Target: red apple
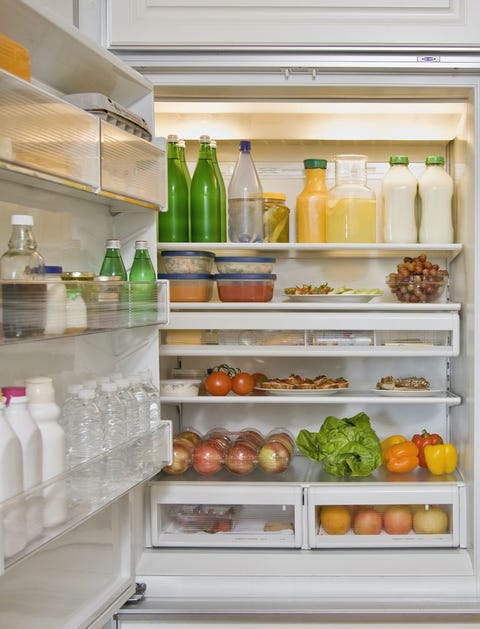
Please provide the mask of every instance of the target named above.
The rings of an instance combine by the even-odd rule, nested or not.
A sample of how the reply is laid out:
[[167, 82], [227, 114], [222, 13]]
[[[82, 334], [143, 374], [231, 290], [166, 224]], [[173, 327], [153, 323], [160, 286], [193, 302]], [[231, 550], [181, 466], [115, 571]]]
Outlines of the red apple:
[[258, 453], [258, 466], [264, 471], [270, 473], [280, 473], [284, 471], [288, 468], [291, 459], [289, 450], [284, 444], [278, 441], [271, 441], [267, 440]]
[[230, 532], [232, 528], [232, 523], [230, 519], [219, 517], [215, 522], [213, 526], [213, 531], [211, 531], [215, 533], [218, 532]]
[[245, 429], [240, 431], [239, 435], [239, 439], [242, 439], [251, 442], [257, 449], [261, 448], [265, 440], [264, 436], [256, 429]]
[[285, 431], [281, 431], [277, 432], [270, 433], [267, 437], [267, 441], [278, 441], [284, 444], [287, 448], [289, 450], [290, 456], [293, 456], [295, 448], [295, 442], [292, 436]]
[[175, 437], [178, 438], [183, 438], [189, 440], [192, 444], [194, 446], [198, 444], [201, 439], [201, 436], [196, 432], [192, 430], [185, 430], [180, 433]]
[[413, 528], [416, 534], [445, 534], [448, 530], [448, 516], [445, 510], [440, 507], [433, 505], [425, 505], [416, 511], [415, 512], [413, 518]]
[[374, 509], [370, 508], [363, 508], [358, 511], [355, 516], [353, 525], [354, 533], [358, 535], [378, 535], [382, 530], [382, 517], [380, 513]]
[[172, 475], [184, 473], [190, 466], [193, 448], [192, 444], [188, 440], [175, 438], [173, 441], [172, 456], [172, 464], [163, 467], [163, 471]]
[[193, 467], [198, 473], [207, 475], [217, 473], [222, 467], [224, 453], [218, 441], [214, 439], [205, 439], [198, 443], [195, 447], [192, 454], [192, 463]]
[[388, 505], [383, 514], [383, 524], [385, 532], [391, 535], [407, 535], [411, 530], [413, 521], [411, 509], [406, 505]]
[[209, 431], [205, 437], [207, 439], [216, 439], [219, 445], [223, 444], [224, 451], [232, 444], [232, 439], [230, 433], [226, 429], [220, 428]]
[[229, 448], [226, 454], [224, 464], [227, 469], [234, 473], [241, 474], [247, 474], [252, 472], [255, 468], [256, 460], [258, 451], [251, 443], [245, 440], [239, 439]]

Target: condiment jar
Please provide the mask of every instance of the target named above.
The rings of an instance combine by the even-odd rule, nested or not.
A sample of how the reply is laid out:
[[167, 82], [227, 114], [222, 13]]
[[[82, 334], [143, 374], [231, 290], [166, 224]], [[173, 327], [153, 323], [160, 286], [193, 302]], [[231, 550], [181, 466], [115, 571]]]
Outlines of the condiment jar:
[[345, 154], [335, 156], [335, 185], [330, 191], [332, 198], [327, 202], [326, 219], [326, 243], [371, 243], [376, 242], [376, 198], [375, 193], [367, 184], [367, 155]]
[[264, 242], [274, 242], [289, 243], [289, 225], [290, 209], [285, 205], [286, 195], [282, 193], [264, 192], [263, 195], [263, 238]]

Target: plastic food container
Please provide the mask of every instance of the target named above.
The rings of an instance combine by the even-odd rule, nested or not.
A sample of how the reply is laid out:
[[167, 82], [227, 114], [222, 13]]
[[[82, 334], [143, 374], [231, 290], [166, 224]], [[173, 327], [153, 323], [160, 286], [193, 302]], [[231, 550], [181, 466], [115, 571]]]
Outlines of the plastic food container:
[[212, 297], [214, 282], [214, 276], [203, 273], [158, 273], [158, 279], [165, 279], [169, 280], [170, 288], [170, 302], [208, 302]]
[[216, 279], [219, 299], [223, 302], [267, 302], [272, 301], [275, 281], [277, 276], [274, 274], [217, 274]]
[[215, 256], [214, 253], [207, 251], [199, 251], [182, 250], [178, 251], [161, 251], [161, 259], [165, 273], [210, 273], [212, 269]]
[[276, 259], [272, 257], [260, 257], [238, 256], [216, 256], [215, 262], [218, 272], [222, 274], [231, 273], [267, 274], [271, 272]]
[[189, 380], [192, 379], [196, 380], [199, 379], [201, 380], [205, 375], [206, 373], [204, 369], [199, 369], [173, 368], [171, 371], [171, 375], [173, 379]]
[[394, 273], [386, 276], [386, 284], [399, 301], [407, 303], [428, 303], [437, 302], [442, 296], [448, 281], [448, 277], [441, 277], [431, 278], [421, 275], [413, 275], [407, 278], [399, 277]]
[[179, 379], [175, 378], [161, 381], [160, 386], [160, 392], [162, 396], [169, 397], [193, 397], [198, 395], [199, 386], [201, 382], [201, 379]]

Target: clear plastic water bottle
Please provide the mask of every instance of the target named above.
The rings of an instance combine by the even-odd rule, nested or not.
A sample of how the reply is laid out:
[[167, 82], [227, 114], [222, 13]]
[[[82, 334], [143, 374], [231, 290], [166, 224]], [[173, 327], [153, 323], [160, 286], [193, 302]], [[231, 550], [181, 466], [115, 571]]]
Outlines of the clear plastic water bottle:
[[110, 382], [104, 382], [101, 386], [97, 399], [97, 404], [101, 414], [102, 418], [104, 433], [104, 446], [106, 450], [110, 450], [126, 440], [127, 436], [125, 417], [125, 408], [117, 394], [117, 384]]
[[128, 378], [116, 379], [117, 388], [117, 395], [124, 405], [127, 438], [135, 437], [141, 430], [141, 419], [139, 405], [137, 400], [131, 392]]
[[228, 234], [230, 242], [262, 242], [263, 238], [263, 189], [250, 152], [251, 146], [249, 141], [243, 139], [240, 143], [240, 152], [228, 188]]
[[131, 393], [137, 401], [139, 412], [139, 424], [138, 428], [139, 432], [144, 432], [150, 429], [150, 401], [148, 396], [141, 383], [141, 379], [139, 375], [134, 375], [128, 378]]
[[99, 409], [94, 400], [95, 396], [95, 391], [91, 389], [83, 389], [78, 393], [79, 403], [75, 421], [71, 428], [71, 445], [68, 454], [68, 458], [71, 466], [79, 464], [89, 459], [98, 455], [102, 452], [104, 445], [104, 433], [102, 419]]
[[149, 398], [150, 418], [150, 429], [152, 430], [158, 427], [160, 423], [160, 395], [159, 390], [153, 383], [150, 371], [148, 368], [139, 373], [142, 386], [146, 392]]
[[70, 465], [69, 453], [71, 449], [71, 430], [76, 421], [77, 417], [78, 407], [80, 403], [78, 395], [82, 388], [82, 384], [70, 384], [67, 389], [67, 394], [61, 407], [61, 413], [59, 419], [59, 423], [65, 433], [67, 460], [67, 465]]

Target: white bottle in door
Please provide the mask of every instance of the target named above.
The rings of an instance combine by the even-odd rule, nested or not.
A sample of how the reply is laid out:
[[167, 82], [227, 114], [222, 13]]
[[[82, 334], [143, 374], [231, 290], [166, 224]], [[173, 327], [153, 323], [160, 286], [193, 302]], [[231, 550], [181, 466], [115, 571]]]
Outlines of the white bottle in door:
[[7, 404], [5, 412], [6, 418], [19, 440], [22, 448], [23, 490], [29, 493], [25, 498], [26, 534], [28, 543], [41, 535], [43, 531], [43, 500], [41, 490], [34, 492], [29, 491], [42, 484], [42, 439], [40, 431], [29, 411], [25, 387], [2, 387], [2, 392]]
[[[0, 504], [9, 499], [21, 493], [23, 489], [22, 450], [20, 442], [5, 416], [5, 404], [1, 400], [0, 405]], [[25, 548], [26, 544], [26, 531], [25, 512], [23, 502], [16, 502], [10, 506], [3, 505], [0, 514], [3, 527], [3, 542], [4, 556], [8, 558], [13, 556]]]
[[[60, 414], [60, 408], [55, 402], [55, 394], [51, 378], [47, 377], [26, 378], [26, 391], [29, 402], [29, 410], [42, 435], [42, 451], [43, 455], [42, 474], [42, 480], [45, 482], [63, 473], [66, 468], [66, 444], [65, 433], [58, 421]], [[44, 489], [44, 527], [52, 527], [64, 522], [67, 516], [67, 508], [66, 485], [64, 480], [59, 480]]]

